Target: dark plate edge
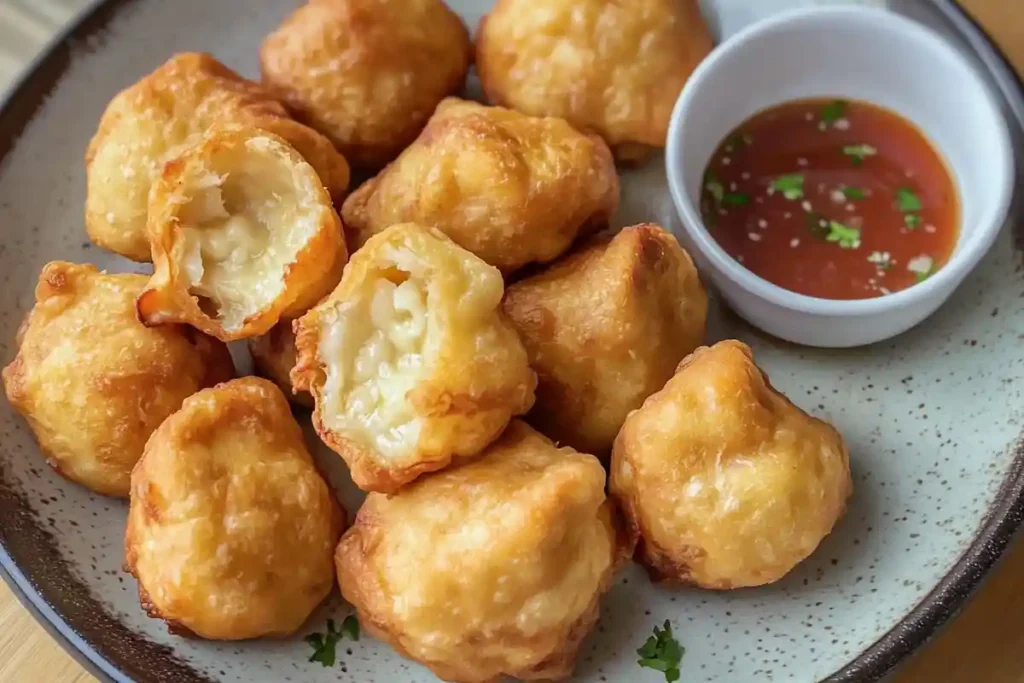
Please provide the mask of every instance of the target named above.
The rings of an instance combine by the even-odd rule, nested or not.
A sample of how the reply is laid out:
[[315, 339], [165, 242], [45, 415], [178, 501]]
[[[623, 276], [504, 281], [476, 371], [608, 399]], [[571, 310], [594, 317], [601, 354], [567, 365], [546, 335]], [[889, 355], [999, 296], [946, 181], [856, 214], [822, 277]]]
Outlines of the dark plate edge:
[[[996, 497], [998, 503], [989, 512], [979, 532], [953, 568], [921, 602], [893, 628], [843, 668], [824, 679], [819, 683], [863, 683], [879, 680], [933, 635], [946, 621], [960, 610], [988, 572], [1000, 558], [1024, 520], [1024, 443], [1016, 447], [1013, 463]], [[80, 12], [63, 31], [54, 37], [7, 91], [0, 95], [0, 112], [15, 115], [17, 130], [0, 140], [0, 164], [71, 60], [71, 43], [87, 39], [103, 29], [121, 8], [135, 0], [96, 0], [94, 4]], [[132, 679], [83, 638], [48, 602], [16, 565], [5, 546], [0, 541], [0, 577], [41, 626], [86, 670], [104, 683], [133, 683]], [[948, 19], [969, 41], [999, 85], [1020, 125], [1024, 127], [1024, 85], [990, 35], [953, 0], [932, 0]], [[40, 88], [35, 82], [44, 78], [46, 87]]]
[[[961, 610], [1005, 552], [1024, 521], [1024, 439], [1015, 445], [1013, 462], [995, 498], [996, 502], [979, 527], [979, 532], [951, 570], [901, 621], [844, 667], [819, 683], [866, 683], [882, 679], [917, 649], [929, 641], [947, 621]], [[1024, 83], [989, 33], [974, 20], [956, 0], [932, 0], [946, 18], [967, 40], [996, 82], [1019, 126], [1024, 130]], [[1017, 222], [1013, 227], [1019, 242], [1024, 225], [1020, 216], [1011, 216]], [[1024, 169], [1017, 168], [1018, 184]]]

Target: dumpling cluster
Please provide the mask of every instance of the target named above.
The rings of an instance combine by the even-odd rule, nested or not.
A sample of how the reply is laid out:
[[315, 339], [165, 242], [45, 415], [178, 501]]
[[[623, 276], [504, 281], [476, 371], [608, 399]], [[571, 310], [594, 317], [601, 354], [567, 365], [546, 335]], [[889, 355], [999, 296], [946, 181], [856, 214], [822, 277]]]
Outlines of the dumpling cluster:
[[[709, 303], [694, 264], [670, 232], [650, 222], [599, 235], [613, 225], [621, 189], [614, 159], [635, 161], [664, 144], [668, 113], [686, 79], [711, 46], [695, 0], [499, 0], [480, 27], [474, 56], [491, 106], [459, 99], [474, 53], [466, 26], [441, 0], [308, 0], [267, 38], [261, 49], [262, 84], [247, 81], [206, 54], [179, 54], [112, 100], [87, 151], [86, 230], [96, 243], [130, 259], [153, 262], [152, 275], [106, 274], [87, 264], [46, 264], [3, 382], [9, 401], [26, 418], [47, 460], [59, 473], [99, 493], [130, 497], [124, 553], [144, 610], [180, 634], [224, 641], [296, 633], [337, 582], [369, 632], [453, 683], [566, 679], [619, 567], [632, 555], [655, 577], [719, 590], [777, 581], [812, 552], [841, 516], [851, 489], [847, 450], [837, 430], [801, 411], [771, 387], [746, 346], [733, 340], [702, 348]], [[314, 429], [368, 496], [351, 527], [303, 438], [309, 408]], [[259, 376], [237, 379], [226, 342], [245, 340]], [[349, 196], [347, 160], [376, 174]]]

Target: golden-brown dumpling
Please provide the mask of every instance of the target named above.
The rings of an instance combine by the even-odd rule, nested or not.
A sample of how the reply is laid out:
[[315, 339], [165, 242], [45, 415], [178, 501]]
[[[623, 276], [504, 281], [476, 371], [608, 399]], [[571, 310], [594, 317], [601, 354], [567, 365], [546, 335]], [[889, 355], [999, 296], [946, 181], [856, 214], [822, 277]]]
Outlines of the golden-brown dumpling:
[[595, 130], [609, 143], [618, 159], [639, 161], [654, 148], [664, 148], [671, 111], [682, 89], [694, 69], [712, 49], [712, 39], [695, 0], [634, 0], [614, 3], [606, 0], [500, 0], [482, 21], [477, 35], [476, 64], [485, 92], [492, 103], [511, 107], [528, 114], [563, 117], [582, 130]]
[[672, 235], [657, 225], [644, 224], [626, 228], [612, 239], [594, 243], [508, 288], [503, 307], [524, 343], [538, 377], [537, 399], [528, 419], [537, 428], [555, 441], [595, 455], [607, 455], [627, 413], [639, 407], [648, 396], [663, 387], [680, 361], [703, 341], [708, 300], [691, 260]]
[[314, 424], [322, 439], [348, 463], [354, 483], [365, 490], [391, 492], [424, 473], [443, 469], [455, 458], [475, 456], [501, 433], [512, 416], [525, 412], [533, 402], [536, 379], [519, 338], [500, 311], [503, 283], [499, 272], [440, 234], [412, 224], [399, 224], [373, 237], [351, 260], [336, 291], [296, 322], [298, 364], [291, 377], [295, 389], [311, 391], [315, 401]]
[[192, 396], [156, 430], [132, 475], [131, 501], [125, 543], [127, 569], [138, 579], [140, 602], [150, 616], [166, 621], [173, 632], [220, 640], [289, 635], [297, 630], [334, 586], [333, 551], [344, 524], [344, 514], [306, 449], [302, 432], [279, 389], [266, 380], [249, 377], [222, 384]]
[[778, 580], [813, 552], [843, 514], [852, 487], [847, 449], [839, 433], [827, 423], [807, 415], [771, 387], [746, 345], [736, 341], [727, 341], [699, 349], [683, 361], [674, 377], [627, 419], [614, 445], [609, 489], [623, 509], [632, 534], [639, 539], [637, 558], [658, 578], [717, 590], [764, 585]]
[[142, 454], [147, 439], [167, 416], [179, 409], [183, 400], [201, 389], [232, 378], [234, 367], [225, 345], [187, 327], [174, 325], [149, 330], [135, 319], [135, 298], [145, 285], [147, 277], [133, 274], [104, 274], [92, 266], [53, 261], [42, 268], [35, 294], [36, 303], [19, 330], [17, 357], [3, 371], [3, 384], [12, 406], [26, 418], [48, 463], [64, 476], [104, 495], [128, 496], [130, 472]]
[[186, 323], [225, 341], [264, 334], [282, 318], [297, 317], [326, 295], [338, 281], [338, 260], [347, 258], [340, 220], [313, 168], [282, 139], [259, 129], [213, 129], [202, 142], [168, 164], [151, 192], [148, 227], [154, 258], [154, 275], [138, 302], [139, 317], [145, 324]]
[[284, 320], [273, 327], [264, 335], [248, 339], [248, 345], [257, 374], [270, 380], [279, 386], [290, 401], [307, 408], [314, 408], [312, 396], [306, 391], [294, 392], [290, 375], [296, 364], [297, 354], [292, 320]]
[[264, 41], [260, 55], [264, 84], [276, 94], [298, 119], [327, 135], [353, 165], [378, 168], [392, 159], [415, 138], [441, 99], [462, 89], [472, 57], [472, 47], [466, 25], [440, 0], [311, 0], [297, 9]]
[[598, 137], [581, 134], [561, 119], [528, 117], [510, 110], [449, 98], [442, 102], [419, 138], [382, 172], [356, 190], [343, 205], [342, 214], [356, 249], [372, 235], [396, 223], [409, 221], [440, 230], [461, 246], [506, 273], [532, 262], [546, 263], [560, 256], [576, 238], [605, 227], [619, 204], [619, 180], [608, 148]]
[[426, 666], [443, 680], [458, 683], [490, 683], [508, 676], [524, 680], [558, 680], [571, 675], [579, 645], [598, 618], [598, 601], [629, 551], [605, 494], [605, 472], [594, 457], [556, 446], [520, 421], [513, 421], [506, 432], [477, 461], [424, 478], [391, 496], [371, 493], [338, 547], [335, 560], [344, 597], [356, 607], [364, 629]]
[[345, 160], [325, 137], [292, 119], [283, 106], [258, 84], [245, 80], [207, 54], [185, 53], [175, 56], [152, 73], [114, 97], [104, 113], [86, 154], [86, 226], [91, 239], [97, 244], [136, 261], [150, 261], [151, 255], [146, 229], [147, 199], [152, 184], [159, 178], [165, 164], [199, 141], [213, 125], [240, 125], [260, 128], [286, 139], [314, 167], [324, 186], [340, 202], [349, 183], [349, 169]]

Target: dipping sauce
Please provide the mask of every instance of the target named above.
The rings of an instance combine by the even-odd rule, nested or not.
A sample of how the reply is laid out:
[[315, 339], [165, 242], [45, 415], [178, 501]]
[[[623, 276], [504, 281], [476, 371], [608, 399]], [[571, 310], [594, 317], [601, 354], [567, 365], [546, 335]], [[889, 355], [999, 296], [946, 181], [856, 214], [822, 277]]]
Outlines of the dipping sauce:
[[912, 286], [939, 270], [948, 260], [956, 244], [959, 230], [959, 204], [954, 182], [944, 160], [916, 126], [895, 113], [866, 102], [823, 99], [790, 102], [758, 113], [731, 133], [716, 149], [703, 180], [701, 211], [710, 234], [734, 258], [756, 274], [781, 287], [804, 295], [832, 299], [863, 299], [886, 295]]

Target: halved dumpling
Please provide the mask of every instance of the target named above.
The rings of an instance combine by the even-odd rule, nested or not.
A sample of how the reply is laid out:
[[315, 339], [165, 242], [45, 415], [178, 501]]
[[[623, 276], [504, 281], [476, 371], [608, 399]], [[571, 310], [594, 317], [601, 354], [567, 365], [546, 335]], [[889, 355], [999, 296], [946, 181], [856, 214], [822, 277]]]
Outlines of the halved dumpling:
[[476, 455], [499, 435], [511, 417], [525, 412], [533, 403], [536, 379], [519, 338], [500, 311], [503, 283], [500, 273], [438, 232], [412, 224], [398, 224], [372, 237], [352, 258], [336, 291], [296, 322], [297, 365], [291, 376], [294, 388], [311, 392], [315, 402], [314, 423], [321, 438], [347, 461], [355, 484], [366, 490], [391, 492], [422, 474], [444, 468], [454, 459]]
[[320, 300], [337, 281], [338, 259], [347, 259], [340, 220], [314, 170], [284, 139], [256, 129], [226, 128], [212, 131], [201, 143], [168, 164], [150, 196], [149, 234], [154, 256], [154, 275], [138, 301], [138, 317], [148, 325], [172, 322], [187, 323], [224, 341], [264, 334], [283, 317], [296, 317]]

